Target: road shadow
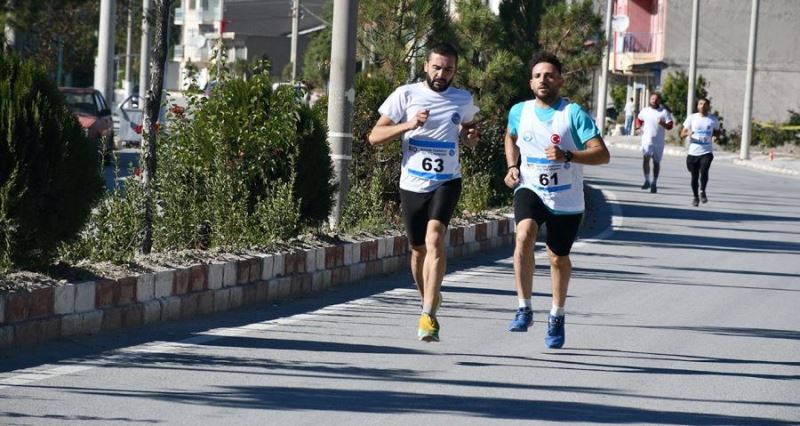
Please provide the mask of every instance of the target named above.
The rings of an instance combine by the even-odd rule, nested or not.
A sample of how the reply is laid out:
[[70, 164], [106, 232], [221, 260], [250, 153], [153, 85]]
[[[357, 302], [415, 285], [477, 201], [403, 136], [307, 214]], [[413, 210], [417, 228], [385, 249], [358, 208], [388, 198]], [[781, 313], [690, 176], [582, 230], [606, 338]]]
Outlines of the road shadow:
[[[637, 423], [672, 425], [773, 425], [795, 424], [789, 421], [758, 417], [673, 411], [603, 404], [568, 401], [487, 397], [402, 392], [389, 390], [359, 390], [318, 387], [236, 386], [218, 386], [203, 393], [175, 391], [64, 388], [65, 391], [88, 395], [96, 395], [151, 400], [195, 406], [199, 405], [228, 408], [273, 411], [294, 411], [299, 412], [316, 411], [387, 414], [444, 414], [474, 418], [581, 423], [589, 422], [614, 424]], [[551, 391], [558, 391], [558, 386], [551, 386]]]

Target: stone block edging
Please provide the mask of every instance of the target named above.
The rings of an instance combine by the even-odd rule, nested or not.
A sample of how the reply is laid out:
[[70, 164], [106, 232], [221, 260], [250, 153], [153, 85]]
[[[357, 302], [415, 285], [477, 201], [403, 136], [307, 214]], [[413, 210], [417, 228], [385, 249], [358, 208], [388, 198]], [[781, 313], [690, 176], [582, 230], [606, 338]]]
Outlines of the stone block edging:
[[[247, 256], [232, 256], [224, 261], [216, 261], [173, 269], [165, 269], [114, 280], [102, 279], [4, 294], [0, 295], [0, 349], [31, 345], [73, 336], [95, 334], [100, 332], [192, 318], [250, 306], [288, 301], [322, 293], [330, 288], [369, 278], [406, 270], [409, 264], [408, 239], [404, 236], [383, 236], [376, 239], [303, 250]], [[448, 258], [466, 257], [513, 244], [515, 227], [513, 219], [502, 218], [461, 226], [450, 226], [445, 239]]]

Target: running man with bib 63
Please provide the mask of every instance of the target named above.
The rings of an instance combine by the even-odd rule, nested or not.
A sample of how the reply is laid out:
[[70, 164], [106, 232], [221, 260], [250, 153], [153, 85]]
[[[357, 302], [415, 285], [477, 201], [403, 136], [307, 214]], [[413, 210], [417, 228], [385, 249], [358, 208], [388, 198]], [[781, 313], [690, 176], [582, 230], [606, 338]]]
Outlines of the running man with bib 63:
[[459, 156], [459, 142], [473, 149], [478, 142], [479, 134], [473, 123], [477, 109], [469, 92], [451, 86], [456, 70], [458, 55], [453, 46], [442, 44], [430, 48], [424, 67], [427, 80], [398, 87], [379, 108], [381, 116], [368, 137], [370, 143], [374, 145], [385, 143], [401, 137], [403, 154], [400, 182], [400, 195], [405, 227], [411, 248], [411, 272], [422, 298], [422, 311], [418, 325], [418, 337], [425, 342], [438, 341], [440, 326], [435, 313], [441, 301], [441, 286], [446, 268], [445, 233], [460, 196], [462, 187]]
[[561, 348], [565, 341], [565, 304], [572, 266], [569, 254], [577, 235], [584, 209], [583, 175], [582, 168], [584, 164], [595, 165], [609, 163], [610, 154], [594, 121], [580, 106], [559, 95], [564, 82], [561, 61], [552, 53], [542, 52], [535, 55], [530, 63], [532, 72], [530, 86], [536, 99], [515, 104], [510, 111], [505, 139], [505, 154], [508, 168], [505, 184], [514, 190], [514, 211], [516, 224], [516, 235], [513, 259], [515, 282], [519, 304], [514, 318], [509, 327], [509, 331], [524, 332], [533, 324], [532, 293], [534, 266], [534, 246], [540, 227], [547, 224], [546, 248], [550, 263], [552, 298], [545, 343], [548, 348]]

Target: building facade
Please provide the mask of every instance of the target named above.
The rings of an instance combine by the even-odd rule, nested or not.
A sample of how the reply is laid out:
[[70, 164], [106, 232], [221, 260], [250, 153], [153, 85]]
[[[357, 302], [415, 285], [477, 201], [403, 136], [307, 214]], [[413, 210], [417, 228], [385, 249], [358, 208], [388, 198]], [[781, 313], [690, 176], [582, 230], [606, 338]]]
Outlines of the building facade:
[[[293, 13], [292, 1], [214, 0], [181, 0], [176, 12], [174, 23], [180, 34], [179, 42], [175, 47], [173, 60], [178, 63], [182, 76], [186, 76], [186, 67], [190, 62], [199, 69], [198, 82], [202, 88], [212, 77], [208, 75], [213, 62], [224, 56], [229, 64], [241, 60], [249, 62], [267, 57], [272, 64], [271, 74], [276, 80], [280, 79], [283, 69], [290, 63], [292, 19]], [[321, 18], [324, 0], [301, 0], [299, 11], [298, 54], [298, 76], [302, 69], [303, 55], [313, 33], [322, 29], [326, 24]]]
[[[692, 0], [615, 0], [613, 7], [612, 51], [609, 66], [617, 81], [628, 82], [629, 94], [637, 99], [637, 109], [645, 104], [650, 91], [659, 89], [666, 75], [679, 71], [688, 73], [691, 41]], [[725, 120], [727, 129], [740, 129], [742, 124], [752, 0], [700, 0], [696, 74], [705, 78], [712, 106]], [[789, 118], [788, 110], [800, 111], [800, 101], [796, 94], [800, 92], [800, 50], [796, 49], [800, 42], [800, 0], [762, 0], [759, 5], [753, 102], [753, 120], [783, 122]], [[602, 11], [607, 3], [601, 0]]]

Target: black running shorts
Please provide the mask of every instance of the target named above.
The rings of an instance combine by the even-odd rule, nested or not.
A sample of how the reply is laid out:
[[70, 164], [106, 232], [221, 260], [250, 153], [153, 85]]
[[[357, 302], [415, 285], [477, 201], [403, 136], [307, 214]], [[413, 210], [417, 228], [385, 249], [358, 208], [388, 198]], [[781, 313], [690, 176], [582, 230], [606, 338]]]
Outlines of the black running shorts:
[[516, 224], [525, 219], [533, 219], [541, 229], [542, 224], [547, 224], [546, 243], [549, 249], [558, 256], [564, 256], [569, 255], [573, 244], [577, 237], [583, 214], [581, 213], [575, 214], [557, 215], [552, 213], [532, 190], [525, 188], [521, 188], [514, 193], [514, 206], [515, 220]]
[[712, 153], [708, 153], [698, 156], [688, 155], [686, 160], [687, 168], [690, 172], [694, 173], [701, 172], [707, 174], [714, 157]]
[[424, 245], [428, 221], [437, 220], [448, 226], [460, 196], [462, 188], [462, 180], [458, 178], [446, 182], [434, 191], [425, 193], [419, 193], [400, 189], [400, 195], [402, 212], [407, 235], [411, 246]]

